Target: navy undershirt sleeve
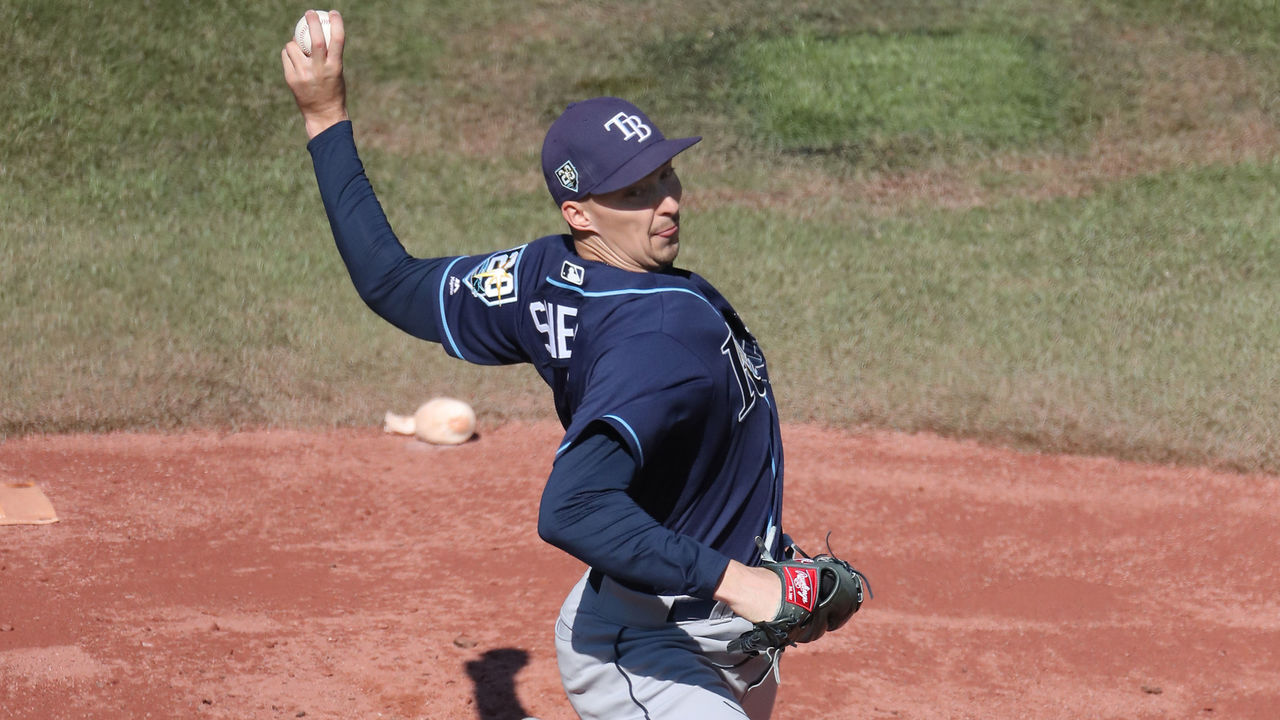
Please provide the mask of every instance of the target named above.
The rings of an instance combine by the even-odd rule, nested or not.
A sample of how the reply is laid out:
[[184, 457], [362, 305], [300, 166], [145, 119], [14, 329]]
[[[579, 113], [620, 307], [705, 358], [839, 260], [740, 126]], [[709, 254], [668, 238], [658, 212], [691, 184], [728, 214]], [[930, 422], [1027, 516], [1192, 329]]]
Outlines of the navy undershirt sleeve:
[[631, 584], [645, 586], [660, 594], [684, 594], [710, 600], [728, 563], [727, 557], [703, 544], [665, 528], [636, 504], [626, 492], [638, 468], [625, 443], [605, 423], [596, 423], [557, 458], [542, 497], [538, 523], [539, 536], [608, 576]]
[[359, 295], [373, 311], [400, 329], [424, 340], [440, 342], [438, 288], [449, 258], [420, 259], [410, 256], [396, 237], [376, 196], [357, 153], [350, 121], [343, 121], [321, 132], [307, 146], [312, 157], [320, 192], [338, 249]]

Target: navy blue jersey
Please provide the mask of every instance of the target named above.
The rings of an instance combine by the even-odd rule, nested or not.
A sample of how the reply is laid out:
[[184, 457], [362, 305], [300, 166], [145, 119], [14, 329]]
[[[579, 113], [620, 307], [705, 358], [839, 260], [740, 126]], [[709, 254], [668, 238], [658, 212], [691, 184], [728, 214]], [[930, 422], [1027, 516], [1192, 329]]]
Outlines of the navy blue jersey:
[[[725, 298], [700, 276], [678, 269], [660, 273], [630, 272], [578, 256], [568, 235], [554, 235], [486, 254], [429, 259], [410, 258], [391, 232], [356, 156], [349, 123], [343, 123], [314, 138], [310, 146], [322, 194], [340, 250], [361, 296], [382, 316], [408, 332], [441, 343], [449, 355], [479, 364], [530, 363], [552, 390], [556, 411], [565, 431], [557, 456], [597, 423], [607, 424], [626, 444], [638, 468], [626, 492], [636, 505], [664, 528], [716, 553], [749, 564], [759, 564], [755, 536], [767, 536], [776, 553], [781, 513], [783, 462], [777, 410], [761, 348]], [[699, 577], [683, 587], [705, 596], [718, 578]], [[644, 562], [642, 550], [618, 562]], [[724, 567], [701, 559], [707, 567]]]

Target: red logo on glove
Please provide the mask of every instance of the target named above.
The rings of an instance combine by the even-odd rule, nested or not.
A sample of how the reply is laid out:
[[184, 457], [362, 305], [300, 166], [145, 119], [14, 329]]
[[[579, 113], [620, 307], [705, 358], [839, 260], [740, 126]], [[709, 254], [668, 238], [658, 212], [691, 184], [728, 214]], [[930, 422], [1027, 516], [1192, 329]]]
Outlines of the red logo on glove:
[[812, 613], [816, 605], [817, 573], [816, 568], [804, 568], [788, 566], [784, 568], [786, 579], [786, 598], [789, 603], [802, 607]]

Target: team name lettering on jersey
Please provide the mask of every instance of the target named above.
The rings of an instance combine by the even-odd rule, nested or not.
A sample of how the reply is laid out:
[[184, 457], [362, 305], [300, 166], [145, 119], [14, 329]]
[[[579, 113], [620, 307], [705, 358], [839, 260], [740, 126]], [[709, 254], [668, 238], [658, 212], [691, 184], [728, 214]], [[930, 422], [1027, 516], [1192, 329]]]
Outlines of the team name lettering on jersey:
[[742, 395], [742, 406], [738, 416], [739, 421], [743, 420], [754, 406], [757, 397], [764, 395], [767, 382], [762, 374], [763, 358], [753, 348], [749, 352], [731, 331], [721, 347], [721, 353], [727, 356]]
[[480, 263], [466, 278], [466, 283], [471, 290], [473, 295], [489, 306], [497, 306], [517, 301], [517, 277], [515, 269], [524, 246], [510, 250], [493, 254]]
[[539, 301], [529, 303], [529, 310], [535, 327], [546, 339], [544, 347], [553, 359], [566, 360], [571, 357], [571, 340], [576, 336], [578, 308]]

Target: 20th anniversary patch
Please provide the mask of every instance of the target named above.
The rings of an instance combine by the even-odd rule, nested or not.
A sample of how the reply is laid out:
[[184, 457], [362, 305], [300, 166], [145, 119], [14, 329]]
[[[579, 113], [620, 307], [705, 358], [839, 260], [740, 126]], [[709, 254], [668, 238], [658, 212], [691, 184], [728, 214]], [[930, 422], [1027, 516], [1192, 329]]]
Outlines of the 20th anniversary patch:
[[519, 260], [526, 245], [522, 245], [516, 248], [491, 254], [466, 276], [465, 283], [475, 297], [490, 306], [499, 306], [518, 300], [518, 275], [517, 271]]

